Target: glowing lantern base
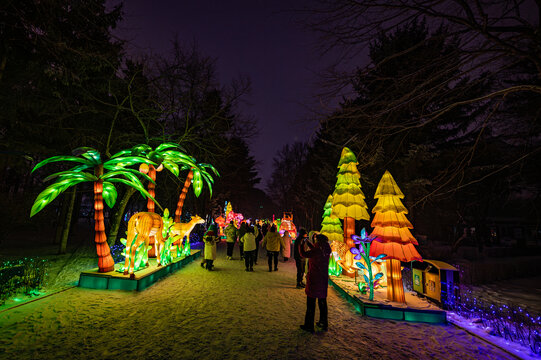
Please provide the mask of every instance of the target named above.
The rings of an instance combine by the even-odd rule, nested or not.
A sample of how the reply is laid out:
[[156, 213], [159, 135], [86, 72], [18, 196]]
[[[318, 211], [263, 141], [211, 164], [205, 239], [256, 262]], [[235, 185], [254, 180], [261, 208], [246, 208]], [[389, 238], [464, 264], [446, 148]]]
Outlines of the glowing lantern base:
[[[192, 250], [190, 255], [179, 258], [174, 258], [169, 265], [157, 267], [157, 259], [149, 259], [149, 267], [136, 272], [133, 280], [127, 277], [117, 270], [105, 273], [100, 273], [97, 268], [90, 271], [85, 271], [80, 274], [79, 287], [95, 289], [125, 290], [134, 291], [141, 291], [151, 286], [162, 278], [170, 274], [179, 270], [202, 255], [201, 250]], [[117, 264], [116, 266], [121, 267]]]

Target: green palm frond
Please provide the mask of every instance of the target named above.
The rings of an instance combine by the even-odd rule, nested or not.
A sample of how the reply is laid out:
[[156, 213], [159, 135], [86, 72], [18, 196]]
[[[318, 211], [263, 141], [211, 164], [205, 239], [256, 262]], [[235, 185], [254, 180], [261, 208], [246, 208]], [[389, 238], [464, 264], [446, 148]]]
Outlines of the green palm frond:
[[101, 155], [100, 154], [97, 150], [91, 149], [90, 149], [80, 155], [93, 163], [94, 165], [98, 165], [102, 163]]
[[110, 170], [115, 167], [122, 167], [122, 168], [133, 165], [143, 163], [150, 165], [155, 165], [157, 164], [145, 157], [139, 156], [129, 156], [125, 157], [120, 157], [108, 160], [103, 164], [106, 169]]
[[111, 155], [111, 159], [117, 158], [118, 157], [127, 155], [131, 156], [132, 154], [132, 150], [130, 149], [125, 149], [127, 150], [123, 150], [119, 152], [118, 152], [112, 156]]
[[220, 175], [217, 170], [213, 165], [205, 163], [200, 163], [202, 164], [198, 164], [201, 168], [208, 169], [212, 170], [212, 171], [216, 176], [220, 176]]
[[161, 143], [155, 150], [162, 153], [167, 149], [174, 148], [184, 152], [185, 150], [179, 145], [175, 143]]
[[194, 192], [197, 198], [200, 195], [203, 187], [203, 184], [201, 172], [197, 169], [193, 169], [193, 184]]
[[89, 160], [73, 156], [53, 156], [42, 161], [36, 165], [32, 171], [32, 173], [39, 168], [45, 165], [53, 162], [66, 161], [76, 162], [92, 166], [92, 162], [89, 161]]
[[112, 208], [116, 202], [117, 196], [117, 192], [115, 186], [110, 182], [103, 182], [103, 198], [108, 206]]
[[110, 179], [115, 177], [122, 176], [126, 177], [129, 181], [140, 181], [138, 177], [139, 176], [141, 176], [147, 180], [155, 184], [155, 181], [153, 180], [147, 175], [138, 171], [138, 170], [126, 168], [117, 168], [117, 169], [104, 174], [101, 177], [101, 179], [110, 181]]
[[67, 178], [78, 179], [82, 179], [85, 181], [97, 181], [98, 179], [95, 175], [88, 173], [77, 171], [70, 170], [68, 171], [64, 171], [53, 174], [46, 177], [43, 181], [46, 182], [53, 179], [58, 177]]
[[154, 197], [152, 197], [144, 187], [141, 182], [137, 179], [137, 181], [132, 181], [120, 178], [112, 178], [108, 180], [108, 181], [112, 183], [122, 183], [126, 185], [134, 188], [140, 192], [143, 197], [150, 198], [163, 212], [163, 209], [159, 203], [158, 203]]
[[70, 187], [83, 182], [88, 181], [82, 178], [73, 179], [69, 178], [60, 178], [58, 181], [50, 185], [43, 191], [39, 194], [34, 203], [32, 207], [30, 217], [34, 216], [57, 197]]
[[164, 160], [162, 163], [163, 166], [170, 172], [177, 177], [179, 176], [179, 172], [180, 173], [178, 164], [175, 163], [167, 160]]

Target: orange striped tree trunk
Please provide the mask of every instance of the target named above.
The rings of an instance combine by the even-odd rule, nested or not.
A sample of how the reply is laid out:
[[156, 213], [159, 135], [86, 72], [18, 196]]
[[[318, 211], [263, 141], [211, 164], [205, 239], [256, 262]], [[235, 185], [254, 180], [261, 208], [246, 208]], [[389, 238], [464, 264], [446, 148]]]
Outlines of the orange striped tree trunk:
[[[154, 213], [155, 211], [155, 205], [154, 201], [150, 198], [148, 198], [147, 203], [147, 211], [150, 212]], [[149, 170], [148, 174], [150, 178], [154, 181], [156, 180], [156, 169], [153, 165], [149, 165]], [[155, 184], [149, 181], [148, 186], [148, 192], [154, 199], [155, 197]]]
[[[95, 214], [94, 212], [95, 228], [95, 240], [97, 251], [99, 272], [108, 272], [114, 270], [114, 261], [110, 253], [110, 249], [107, 240], [105, 230], [103, 208], [104, 208], [103, 201], [103, 180], [94, 182], [94, 206]], [[103, 169], [101, 166], [96, 170], [98, 178], [103, 173]]]
[[345, 256], [344, 262], [345, 266], [343, 274], [350, 277], [355, 277], [355, 272], [352, 267], [354, 260], [354, 256], [349, 249], [356, 246], [351, 236], [355, 234], [355, 219], [351, 217], [346, 217], [342, 220], [344, 220], [344, 241], [347, 246], [347, 250]]
[[[155, 246], [155, 237], [151, 236], [149, 239], [149, 244], [151, 247], [148, 252], [148, 258], [156, 258], [157, 256]], [[155, 203], [151, 198], [147, 198], [147, 211], [153, 213], [155, 212]], [[150, 178], [154, 181], [156, 180], [156, 169], [153, 165], [149, 165], [149, 170], [148, 174]], [[155, 184], [149, 181], [148, 184], [148, 193], [155, 199]]]
[[401, 269], [401, 261], [394, 259], [387, 259], [385, 263], [386, 263], [387, 278], [387, 298], [391, 301], [405, 303], [405, 296], [403, 286], [402, 276]]
[[183, 205], [186, 198], [189, 187], [193, 178], [193, 172], [194, 171], [190, 170], [185, 181], [184, 186], [180, 194], [175, 213], [174, 222], [179, 223], [180, 223], [180, 217], [182, 213]]

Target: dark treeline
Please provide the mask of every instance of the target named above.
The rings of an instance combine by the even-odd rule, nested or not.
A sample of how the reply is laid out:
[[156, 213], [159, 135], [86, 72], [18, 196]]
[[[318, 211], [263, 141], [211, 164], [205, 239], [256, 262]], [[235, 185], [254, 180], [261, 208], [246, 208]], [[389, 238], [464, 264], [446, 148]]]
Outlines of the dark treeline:
[[[322, 1], [318, 2], [319, 7], [308, 11], [307, 24], [321, 35], [321, 50], [326, 53], [339, 52], [341, 58], [324, 76], [326, 86], [321, 93], [331, 99], [341, 96], [339, 108], [321, 120], [318, 132], [310, 142], [285, 146], [275, 157], [273, 175], [267, 186], [279, 205], [295, 212], [296, 223], [319, 230], [326, 197], [333, 192], [341, 150], [346, 145], [357, 155], [362, 187], [370, 212], [376, 202], [373, 198], [376, 186], [386, 169], [390, 171], [405, 195], [404, 203], [409, 210], [414, 234], [427, 236], [429, 240], [446, 242], [456, 248], [460, 243], [464, 228], [475, 228], [475, 235], [468, 240], [479, 247], [499, 241], [499, 236], [512, 234], [490, 233], [497, 221], [516, 225], [531, 224], [522, 240], [539, 238], [541, 215], [541, 184], [539, 179], [541, 159], [540, 68], [538, 64], [541, 47], [540, 37], [531, 35], [539, 32], [539, 18], [529, 23], [511, 1], [498, 1], [494, 6], [507, 5], [506, 10], [494, 9], [489, 13], [489, 23], [495, 26], [507, 20], [506, 27], [491, 29], [454, 23], [468, 9], [456, 8], [460, 2], [445, 8], [447, 17], [428, 6], [430, 1], [396, 3], [392, 1]], [[368, 66], [354, 66], [354, 71], [347, 71], [347, 64], [357, 64], [363, 52], [369, 56]], [[467, 21], [483, 21], [476, 7]], [[370, 228], [370, 222], [363, 221], [358, 226]], [[519, 19], [510, 20], [510, 12]], [[516, 21], [520, 26], [510, 26]]]
[[[113, 36], [112, 31], [122, 18], [122, 7], [107, 8], [106, 1], [90, 0], [69, 2], [54, 0], [40, 2], [24, 0], [3, 2], [0, 8], [0, 154], [1, 219], [5, 237], [14, 229], [28, 226], [38, 228], [44, 224], [58, 224], [60, 231], [68, 213], [74, 212], [73, 222], [82, 216], [93, 216], [89, 207], [92, 191], [91, 186], [78, 186], [75, 193], [66, 192], [30, 221], [29, 212], [36, 195], [48, 185], [42, 182], [45, 176], [64, 169], [60, 163], [47, 165], [48, 169], [29, 174], [37, 162], [53, 155], [70, 155], [73, 149], [83, 146], [93, 147], [106, 157], [142, 142], [154, 147], [163, 142], [176, 142], [199, 162], [213, 164], [222, 176], [215, 181], [212, 199], [206, 186], [198, 199], [190, 189], [184, 208], [186, 214], [217, 214], [227, 200], [233, 203], [237, 212], [252, 212], [256, 206], [245, 199], [256, 197], [266, 202], [266, 196], [254, 186], [260, 181], [255, 170], [255, 162], [248, 149], [247, 140], [258, 131], [253, 121], [242, 116], [237, 107], [238, 102], [250, 91], [249, 79], [241, 78], [222, 85], [217, 80], [215, 59], [202, 53], [193, 45], [186, 45], [175, 39], [168, 54], [134, 59], [124, 52], [125, 42]], [[173, 213], [187, 172], [181, 172], [178, 179], [165, 170], [157, 175], [156, 199]], [[109, 210], [109, 222], [119, 221], [123, 213], [122, 206], [144, 211], [146, 202], [136, 191], [119, 188], [119, 196], [115, 208]]]

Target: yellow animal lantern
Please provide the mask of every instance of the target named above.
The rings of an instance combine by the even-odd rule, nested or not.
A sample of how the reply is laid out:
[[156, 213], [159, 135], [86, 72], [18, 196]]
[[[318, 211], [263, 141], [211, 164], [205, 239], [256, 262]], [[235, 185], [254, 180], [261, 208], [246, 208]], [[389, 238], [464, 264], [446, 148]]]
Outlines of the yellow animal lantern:
[[126, 257], [124, 269], [124, 275], [129, 274], [132, 279], [134, 278], [134, 266], [136, 249], [142, 244], [144, 244], [144, 249], [147, 249], [149, 244], [149, 238], [154, 235], [155, 241], [154, 245], [157, 256], [158, 267], [161, 265], [161, 260], [160, 256], [161, 250], [164, 244], [164, 240], [162, 236], [163, 224], [163, 220], [161, 216], [155, 213], [147, 212], [140, 212], [131, 217], [128, 223], [128, 232], [126, 246]]
[[190, 234], [194, 227], [198, 224], [204, 224], [206, 221], [197, 215], [191, 217], [191, 220], [187, 223], [174, 223], [170, 230], [170, 236], [173, 237], [173, 241], [172, 245], [177, 246], [181, 246], [184, 236], [186, 236], [189, 243], [190, 239]]

